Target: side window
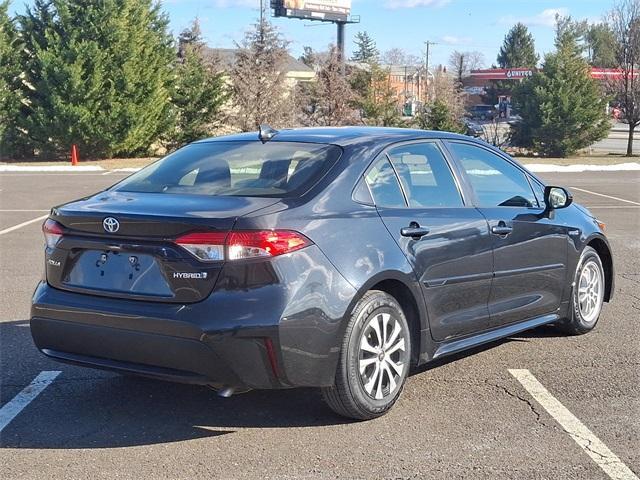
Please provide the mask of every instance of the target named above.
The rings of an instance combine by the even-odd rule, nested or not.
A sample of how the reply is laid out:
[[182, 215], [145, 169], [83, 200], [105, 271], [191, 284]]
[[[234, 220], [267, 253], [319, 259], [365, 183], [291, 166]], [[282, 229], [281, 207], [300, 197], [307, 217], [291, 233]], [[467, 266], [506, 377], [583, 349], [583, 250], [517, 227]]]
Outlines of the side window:
[[410, 207], [417, 208], [442, 207], [463, 207], [463, 202], [452, 173], [441, 151], [435, 143], [426, 142], [416, 144], [399, 146], [389, 152], [390, 159], [399, 177]]
[[464, 143], [449, 142], [448, 146], [457, 158], [465, 172], [475, 192], [481, 207], [494, 207], [498, 206], [515, 207], [538, 207], [537, 201], [525, 175], [522, 171], [499, 156], [483, 148]]
[[376, 161], [365, 176], [365, 179], [369, 187], [376, 206], [382, 207], [399, 208], [406, 207], [406, 203], [395, 173], [386, 156]]

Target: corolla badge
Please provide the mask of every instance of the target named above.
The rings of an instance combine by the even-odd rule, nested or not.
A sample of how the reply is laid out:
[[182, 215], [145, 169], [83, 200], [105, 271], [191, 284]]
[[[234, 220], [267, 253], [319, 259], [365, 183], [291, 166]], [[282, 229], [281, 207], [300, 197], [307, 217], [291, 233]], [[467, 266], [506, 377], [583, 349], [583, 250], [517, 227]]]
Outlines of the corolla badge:
[[116, 233], [119, 229], [120, 228], [120, 224], [118, 220], [112, 217], [108, 217], [103, 220], [103, 227], [107, 233]]

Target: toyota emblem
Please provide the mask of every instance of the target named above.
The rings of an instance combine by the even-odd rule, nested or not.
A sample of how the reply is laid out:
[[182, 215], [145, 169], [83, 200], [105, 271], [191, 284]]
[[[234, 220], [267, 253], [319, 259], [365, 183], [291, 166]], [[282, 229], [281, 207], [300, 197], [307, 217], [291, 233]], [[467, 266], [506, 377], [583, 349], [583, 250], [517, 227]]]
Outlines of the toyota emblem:
[[116, 233], [119, 229], [120, 228], [120, 224], [118, 220], [112, 217], [108, 217], [103, 220], [103, 227], [107, 233]]

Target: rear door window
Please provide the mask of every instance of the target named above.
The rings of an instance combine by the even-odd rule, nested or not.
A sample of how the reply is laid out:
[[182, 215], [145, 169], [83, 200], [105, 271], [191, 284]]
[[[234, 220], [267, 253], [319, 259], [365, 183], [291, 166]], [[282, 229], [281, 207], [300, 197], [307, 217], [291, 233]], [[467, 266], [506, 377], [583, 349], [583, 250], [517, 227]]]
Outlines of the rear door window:
[[462, 198], [457, 186], [453, 175], [446, 160], [438, 146], [433, 141], [396, 147], [389, 151], [389, 157], [395, 170], [399, 177], [405, 194], [411, 208], [426, 208], [459, 207], [464, 206]]
[[339, 146], [320, 144], [283, 142], [224, 142], [195, 143], [179, 150], [119, 183], [113, 189], [117, 191], [228, 196], [289, 197], [301, 195], [314, 185], [338, 160], [342, 151]]

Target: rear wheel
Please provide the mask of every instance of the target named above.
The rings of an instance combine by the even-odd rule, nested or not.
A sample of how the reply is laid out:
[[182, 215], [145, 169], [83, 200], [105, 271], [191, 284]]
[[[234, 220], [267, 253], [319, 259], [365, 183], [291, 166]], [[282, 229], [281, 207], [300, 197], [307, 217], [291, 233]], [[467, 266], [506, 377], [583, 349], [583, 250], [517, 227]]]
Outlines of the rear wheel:
[[564, 332], [573, 335], [579, 335], [591, 331], [597, 323], [602, 309], [605, 289], [604, 271], [600, 257], [592, 247], [585, 247], [575, 274], [572, 295], [570, 317], [559, 324], [559, 328]]
[[323, 397], [330, 408], [340, 415], [350, 418], [363, 420], [375, 418], [384, 415], [395, 403], [401, 394], [410, 367], [411, 349], [410, 341], [411, 337], [407, 321], [402, 309], [395, 298], [384, 292], [378, 291], [368, 291], [356, 305], [346, 329], [334, 385], [323, 389]]

